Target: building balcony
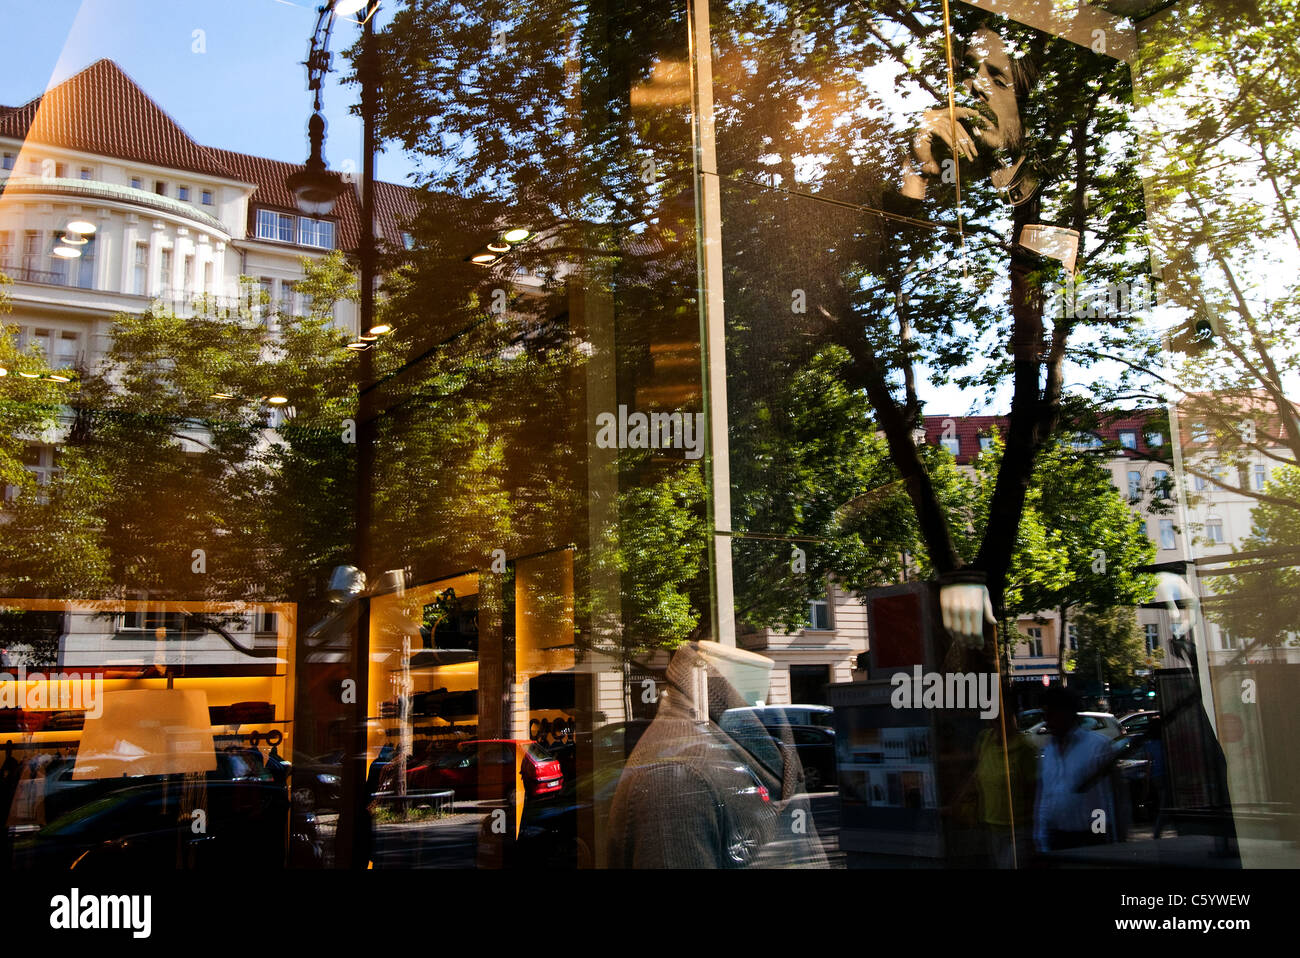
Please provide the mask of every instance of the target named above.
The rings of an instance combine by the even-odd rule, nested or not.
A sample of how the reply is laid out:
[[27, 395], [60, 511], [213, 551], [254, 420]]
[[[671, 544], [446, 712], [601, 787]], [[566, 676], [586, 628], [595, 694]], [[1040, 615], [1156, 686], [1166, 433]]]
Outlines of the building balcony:
[[0, 177], [0, 194], [12, 200], [22, 196], [56, 197], [91, 203], [116, 203], [131, 207], [147, 209], [190, 221], [204, 230], [229, 241], [230, 231], [220, 220], [186, 202], [140, 189], [92, 180], [10, 175]]

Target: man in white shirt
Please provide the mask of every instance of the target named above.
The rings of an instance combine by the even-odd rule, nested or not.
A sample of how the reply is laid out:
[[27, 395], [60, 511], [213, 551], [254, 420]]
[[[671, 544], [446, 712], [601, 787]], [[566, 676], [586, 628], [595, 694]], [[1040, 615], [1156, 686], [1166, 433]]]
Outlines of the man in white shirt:
[[1040, 762], [1038, 788], [1034, 820], [1034, 843], [1041, 853], [1113, 841], [1115, 811], [1110, 779], [1111, 747], [1107, 737], [1080, 726], [1078, 719], [1078, 700], [1070, 690], [1057, 686], [1050, 689], [1043, 699], [1046, 725], [1051, 735]]

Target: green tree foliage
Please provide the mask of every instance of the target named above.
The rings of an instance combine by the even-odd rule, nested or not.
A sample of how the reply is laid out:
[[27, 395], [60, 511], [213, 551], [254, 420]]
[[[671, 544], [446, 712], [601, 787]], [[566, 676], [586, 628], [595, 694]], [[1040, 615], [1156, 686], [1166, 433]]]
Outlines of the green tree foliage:
[[1109, 610], [1083, 613], [1077, 618], [1078, 650], [1072, 653], [1069, 664], [1080, 677], [1110, 683], [1114, 688], [1132, 686], [1137, 671], [1145, 667], [1146, 658], [1145, 641], [1139, 626], [1135, 608], [1117, 607]]
[[1300, 468], [1287, 466], [1276, 469], [1265, 490], [1271, 498], [1256, 505], [1252, 515], [1252, 533], [1242, 543], [1241, 552], [1251, 555], [1230, 565], [1231, 574], [1215, 578], [1212, 584], [1215, 595], [1205, 600], [1206, 615], [1232, 636], [1245, 642], [1242, 647], [1250, 650], [1297, 645], [1297, 623], [1300, 617], [1300, 512], [1274, 500], [1300, 501]]
[[[1300, 6], [1293, 0], [1189, 0], [1146, 22], [1138, 73], [1138, 104], [1142, 111], [1153, 250], [1160, 265], [1175, 368], [1157, 368], [1149, 381], [1158, 393], [1178, 399], [1187, 474], [1203, 478], [1212, 488], [1298, 510], [1300, 502], [1272, 498], [1253, 484], [1252, 463], [1300, 460], [1300, 432], [1291, 398], [1300, 370], [1297, 265], [1300, 261], [1300, 67], [1294, 53], [1300, 38]], [[1189, 434], [1198, 427], [1206, 429], [1203, 443], [1191, 441]]]

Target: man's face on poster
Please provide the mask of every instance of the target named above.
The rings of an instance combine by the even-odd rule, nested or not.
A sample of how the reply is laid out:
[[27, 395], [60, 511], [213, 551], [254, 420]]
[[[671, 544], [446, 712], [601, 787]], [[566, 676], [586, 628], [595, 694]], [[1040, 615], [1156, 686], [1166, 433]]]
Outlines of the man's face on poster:
[[974, 74], [964, 82], [974, 108], [984, 122], [970, 121], [971, 133], [981, 145], [991, 150], [1019, 153], [1023, 137], [1023, 130], [1010, 57], [1003, 39], [989, 28], [982, 28], [972, 37], [965, 59]]

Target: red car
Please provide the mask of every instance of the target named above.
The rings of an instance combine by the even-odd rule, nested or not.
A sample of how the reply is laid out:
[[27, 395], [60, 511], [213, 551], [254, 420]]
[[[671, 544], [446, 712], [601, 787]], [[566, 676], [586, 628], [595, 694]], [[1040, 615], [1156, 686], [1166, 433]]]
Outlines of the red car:
[[530, 797], [559, 792], [563, 779], [560, 763], [540, 746], [530, 741], [500, 740], [475, 740], [460, 743], [455, 750], [433, 752], [419, 764], [407, 769], [407, 791], [453, 790], [456, 798], [502, 799], [506, 797], [518, 774], [524, 785], [525, 795]]

